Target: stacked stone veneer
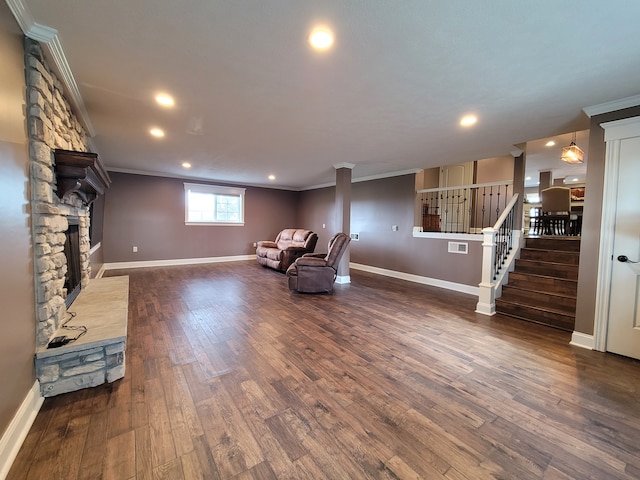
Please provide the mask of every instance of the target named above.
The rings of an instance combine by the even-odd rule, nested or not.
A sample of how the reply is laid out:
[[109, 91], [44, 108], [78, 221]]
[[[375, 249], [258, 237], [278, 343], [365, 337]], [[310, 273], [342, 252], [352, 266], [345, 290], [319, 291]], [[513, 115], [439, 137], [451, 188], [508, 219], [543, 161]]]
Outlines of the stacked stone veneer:
[[[88, 148], [87, 136], [84, 129], [77, 119], [64, 95], [63, 85], [48, 66], [40, 44], [33, 40], [25, 38], [25, 64], [27, 111], [27, 122], [29, 138], [32, 227], [33, 236], [36, 303], [36, 347], [42, 351], [67, 317], [65, 302], [66, 294], [64, 287], [67, 265], [64, 248], [69, 215], [78, 217], [79, 226], [81, 281], [82, 288], [87, 287], [90, 277], [90, 266], [89, 209], [76, 194], [61, 199], [57, 196], [54, 157], [53, 152], [56, 148], [86, 152]], [[40, 358], [36, 354], [36, 373], [41, 383], [42, 394], [48, 396], [111, 381], [124, 376], [124, 342], [118, 344], [86, 349], [72, 353], [65, 353], [61, 349], [59, 355]]]
[[84, 288], [90, 279], [89, 249], [90, 250], [88, 209], [75, 194], [61, 200], [56, 193], [53, 150], [57, 148], [87, 152], [86, 133], [76, 118], [64, 96], [62, 84], [47, 66], [39, 43], [27, 38], [25, 42], [27, 117], [30, 151], [31, 201], [36, 284], [37, 346], [41, 347], [47, 344], [66, 316], [64, 283], [67, 266], [64, 250], [65, 233], [68, 228], [68, 216], [79, 217], [79, 229], [81, 260], [81, 283]]
[[97, 386], [106, 382], [111, 382], [125, 376], [125, 342], [121, 341], [114, 344], [68, 351], [64, 348], [51, 356], [38, 357], [36, 363], [36, 374], [40, 383], [41, 396], [47, 397], [91, 387]]

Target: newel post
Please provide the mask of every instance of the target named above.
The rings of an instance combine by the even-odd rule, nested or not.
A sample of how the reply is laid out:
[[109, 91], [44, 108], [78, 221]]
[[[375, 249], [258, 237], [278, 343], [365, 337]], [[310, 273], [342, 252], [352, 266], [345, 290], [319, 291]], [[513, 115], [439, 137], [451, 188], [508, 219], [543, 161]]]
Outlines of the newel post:
[[490, 316], [495, 314], [495, 288], [494, 271], [495, 267], [494, 262], [496, 251], [496, 240], [497, 230], [487, 227], [482, 230], [483, 238], [483, 250], [482, 271], [481, 282], [479, 285], [479, 296], [475, 312]]

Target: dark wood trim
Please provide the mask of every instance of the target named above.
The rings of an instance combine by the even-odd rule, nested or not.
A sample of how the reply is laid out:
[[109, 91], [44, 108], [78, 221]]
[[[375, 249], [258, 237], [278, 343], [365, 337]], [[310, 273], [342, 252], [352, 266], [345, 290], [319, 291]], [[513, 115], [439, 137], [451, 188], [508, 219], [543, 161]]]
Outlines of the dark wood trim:
[[90, 205], [98, 195], [102, 195], [112, 182], [103, 166], [97, 154], [88, 152], [79, 152], [60, 149], [56, 149], [54, 153], [55, 163], [55, 169], [57, 181], [57, 196], [62, 199], [67, 195], [72, 193], [76, 193], [86, 205]]

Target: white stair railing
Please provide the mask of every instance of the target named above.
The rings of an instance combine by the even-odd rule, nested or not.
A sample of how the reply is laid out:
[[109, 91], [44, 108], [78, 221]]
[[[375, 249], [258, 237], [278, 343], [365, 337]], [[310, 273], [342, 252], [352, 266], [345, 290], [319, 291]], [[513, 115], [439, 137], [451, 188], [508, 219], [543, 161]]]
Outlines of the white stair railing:
[[481, 232], [484, 236], [483, 243], [483, 258], [481, 282], [479, 286], [479, 297], [475, 312], [487, 315], [495, 315], [495, 299], [500, 296], [502, 286], [508, 278], [508, 272], [513, 270], [515, 260], [519, 254], [522, 238], [522, 230], [514, 230], [517, 208], [518, 195], [516, 192], [493, 227], [484, 228]]

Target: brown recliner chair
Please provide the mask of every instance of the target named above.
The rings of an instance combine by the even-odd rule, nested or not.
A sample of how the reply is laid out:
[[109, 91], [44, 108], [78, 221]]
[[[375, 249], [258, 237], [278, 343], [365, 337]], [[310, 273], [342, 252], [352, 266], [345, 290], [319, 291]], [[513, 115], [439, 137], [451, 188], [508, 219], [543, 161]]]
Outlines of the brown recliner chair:
[[336, 233], [329, 242], [328, 250], [328, 254], [306, 254], [296, 260], [288, 269], [286, 273], [288, 277], [289, 289], [305, 293], [311, 293], [332, 292], [337, 273], [338, 265], [351, 239], [346, 233]]
[[282, 272], [286, 272], [287, 268], [298, 258], [305, 254], [314, 252], [318, 238], [317, 234], [310, 230], [300, 229], [284, 229], [278, 235], [275, 241], [261, 241], [257, 243], [256, 254], [258, 263], [266, 267], [269, 267]]

